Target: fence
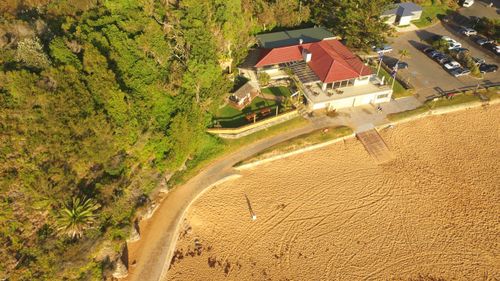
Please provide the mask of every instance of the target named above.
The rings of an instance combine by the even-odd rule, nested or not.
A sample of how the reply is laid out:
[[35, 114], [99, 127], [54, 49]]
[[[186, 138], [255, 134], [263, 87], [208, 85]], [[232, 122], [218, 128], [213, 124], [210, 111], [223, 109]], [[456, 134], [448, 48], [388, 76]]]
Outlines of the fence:
[[208, 129], [207, 132], [209, 133], [218, 135], [219, 137], [226, 138], [234, 139], [239, 138], [267, 128], [277, 124], [279, 124], [298, 116], [297, 110], [294, 110], [287, 113], [282, 114], [275, 117], [271, 117], [264, 120], [237, 128], [216, 128]]
[[483, 89], [488, 90], [488, 89], [500, 87], [500, 83], [490, 83], [486, 82], [486, 83], [475, 85], [477, 86], [468, 86], [454, 89], [450, 90], [444, 90], [438, 87], [434, 88], [438, 93], [434, 95], [427, 97], [427, 101], [432, 100], [435, 98], [451, 95], [465, 93], [469, 91], [473, 91]]
[[[398, 73], [396, 73], [396, 79], [404, 88], [408, 90], [409, 89], [414, 89], [414, 86], [407, 80], [403, 79], [403, 77]], [[383, 68], [390, 74], [392, 71], [392, 69], [387, 66], [383, 61], [382, 63], [382, 68]]]

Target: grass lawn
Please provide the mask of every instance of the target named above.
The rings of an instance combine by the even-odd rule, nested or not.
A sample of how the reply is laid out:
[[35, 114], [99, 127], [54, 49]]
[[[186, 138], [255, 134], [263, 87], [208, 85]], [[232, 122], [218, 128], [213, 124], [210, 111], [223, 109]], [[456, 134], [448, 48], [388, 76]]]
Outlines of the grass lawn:
[[202, 139], [199, 148], [193, 156], [191, 160], [186, 163], [186, 169], [175, 173], [170, 182], [174, 185], [178, 185], [183, 183], [187, 180], [195, 175], [217, 158], [231, 153], [242, 147], [253, 143], [259, 140], [277, 135], [283, 132], [306, 126], [310, 122], [302, 117], [297, 117], [295, 118], [280, 124], [238, 139], [222, 139], [207, 133], [204, 139]]
[[292, 93], [291, 92], [288, 87], [279, 86], [281, 87], [274, 87], [264, 88], [262, 89], [262, 93], [276, 95], [274, 96], [279, 96], [290, 97]]
[[387, 115], [387, 119], [391, 121], [397, 121], [424, 113], [428, 111], [430, 111], [429, 110], [428, 106], [424, 105], [422, 106], [417, 108], [413, 110], [411, 110], [395, 113], [389, 114]]
[[278, 104], [272, 100], [267, 100], [257, 97], [253, 99], [251, 104], [240, 111], [228, 105], [225, 106], [218, 110], [215, 118], [220, 124], [224, 128], [235, 128], [249, 124], [245, 117], [248, 113], [256, 112], [264, 108], [271, 108], [271, 112], [274, 113]]
[[343, 126], [338, 127], [330, 128], [327, 133], [322, 130], [317, 130], [307, 134], [301, 135], [281, 143], [275, 145], [257, 154], [246, 160], [245, 160], [237, 164], [245, 164], [254, 162], [263, 159], [271, 157], [275, 155], [282, 154], [303, 148], [309, 146], [321, 143], [345, 136], [352, 134], [353, 130], [349, 127]]
[[[390, 114], [386, 117], [391, 121], [396, 121], [407, 118], [424, 113], [430, 110], [434, 109], [462, 104], [481, 100], [476, 96], [471, 93], [461, 94], [457, 95], [450, 99], [442, 98], [436, 101], [429, 101], [421, 107], [415, 109], [397, 113]], [[495, 90], [491, 90], [482, 93], [487, 96], [491, 99], [495, 99], [499, 97]]]
[[[393, 93], [393, 98], [398, 98], [412, 95], [412, 92], [404, 88], [403, 85], [396, 80], [394, 84]], [[385, 77], [385, 81], [389, 86], [392, 85], [392, 78], [388, 72], [382, 67], [380, 69], [379, 76], [381, 77]], [[372, 70], [375, 75], [377, 71], [377, 67], [372, 66]]]
[[412, 22], [414, 24], [418, 27], [421, 28], [428, 26], [438, 21], [438, 17], [445, 16], [450, 12], [454, 10], [447, 5], [425, 5], [427, 6], [422, 6], [423, 9], [422, 14], [420, 19]]

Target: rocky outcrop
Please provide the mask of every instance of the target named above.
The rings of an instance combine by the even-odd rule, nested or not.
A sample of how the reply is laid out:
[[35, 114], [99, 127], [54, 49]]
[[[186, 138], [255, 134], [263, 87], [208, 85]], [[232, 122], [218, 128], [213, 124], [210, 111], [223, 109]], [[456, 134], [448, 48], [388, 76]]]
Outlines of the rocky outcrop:
[[115, 269], [112, 275], [115, 278], [119, 278], [117, 279], [124, 278], [127, 276], [128, 276], [128, 270], [126, 266], [124, 264], [121, 258], [119, 258], [115, 263]]

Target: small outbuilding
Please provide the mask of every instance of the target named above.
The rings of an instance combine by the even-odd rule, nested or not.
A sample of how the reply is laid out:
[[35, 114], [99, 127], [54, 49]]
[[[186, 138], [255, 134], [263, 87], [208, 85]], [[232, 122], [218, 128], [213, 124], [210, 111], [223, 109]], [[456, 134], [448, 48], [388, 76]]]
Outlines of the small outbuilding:
[[418, 5], [414, 3], [410, 2], [400, 3], [394, 4], [393, 8], [384, 12], [381, 16], [385, 19], [385, 23], [397, 26], [402, 26], [409, 25], [411, 21], [418, 20], [421, 18], [422, 12], [422, 8]]
[[230, 105], [240, 110], [242, 109], [252, 102], [253, 98], [257, 96], [259, 92], [258, 86], [254, 85], [255, 84], [250, 81], [246, 83], [241, 87], [229, 96], [228, 100]]

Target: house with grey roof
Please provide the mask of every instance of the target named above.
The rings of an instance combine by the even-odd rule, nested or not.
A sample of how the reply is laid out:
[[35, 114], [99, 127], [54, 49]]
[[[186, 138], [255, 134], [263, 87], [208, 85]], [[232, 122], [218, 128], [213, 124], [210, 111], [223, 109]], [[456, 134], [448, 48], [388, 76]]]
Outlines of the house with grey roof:
[[382, 13], [381, 17], [385, 18], [385, 22], [390, 25], [401, 26], [409, 25], [411, 21], [419, 20], [422, 14], [422, 8], [414, 3], [410, 2], [406, 2], [402, 3], [398, 3], [393, 5], [391, 9], [386, 11]]
[[312, 28], [307, 28], [292, 30], [268, 33], [257, 35], [256, 38], [260, 47], [267, 49], [277, 48], [287, 46], [299, 44], [304, 44], [316, 42], [324, 40], [334, 39], [338, 39], [338, 37], [334, 36], [331, 32], [321, 27], [310, 27]]

